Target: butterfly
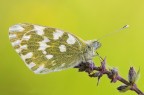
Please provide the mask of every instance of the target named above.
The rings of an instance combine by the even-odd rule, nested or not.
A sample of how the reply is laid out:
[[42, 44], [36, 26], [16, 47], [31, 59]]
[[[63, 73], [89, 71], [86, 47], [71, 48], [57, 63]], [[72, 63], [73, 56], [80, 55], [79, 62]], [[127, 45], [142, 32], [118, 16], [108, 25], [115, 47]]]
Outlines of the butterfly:
[[74, 67], [83, 62], [83, 63], [91, 61], [96, 55], [95, 51], [101, 46], [101, 43], [96, 40], [90, 40], [86, 41], [78, 37], [77, 36], [59, 29], [45, 26], [38, 25], [25, 23], [20, 23], [22, 24], [17, 24], [10, 27], [9, 30], [9, 35], [10, 41], [13, 47], [20, 56], [21, 58], [29, 69], [33, 71], [36, 74], [46, 74], [52, 72], [58, 71]]

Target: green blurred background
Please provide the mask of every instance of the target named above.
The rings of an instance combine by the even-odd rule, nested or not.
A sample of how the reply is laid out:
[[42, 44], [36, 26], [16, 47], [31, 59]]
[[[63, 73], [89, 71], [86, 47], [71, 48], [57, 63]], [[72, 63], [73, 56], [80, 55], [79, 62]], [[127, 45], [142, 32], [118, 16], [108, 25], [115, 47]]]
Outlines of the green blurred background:
[[[69, 31], [74, 34], [86, 40], [91, 39], [97, 39], [110, 32], [116, 30], [120, 28], [126, 24], [130, 24], [130, 28], [124, 30], [114, 35], [101, 40], [102, 46], [98, 51], [103, 57], [107, 55], [107, 61], [110, 66], [118, 68], [120, 73], [123, 77], [127, 78], [127, 74], [130, 66], [134, 66], [137, 71], [140, 66], [141, 70], [141, 76], [138, 82], [138, 87], [144, 91], [144, 54], [144, 0], [0, 0], [0, 62], [0, 95], [137, 95], [133, 92], [129, 91], [123, 94], [118, 92], [116, 89], [122, 83], [118, 82], [115, 84], [110, 84], [110, 80], [108, 80], [106, 76], [103, 77], [99, 86], [96, 86], [97, 79], [89, 78], [86, 73], [78, 73], [76, 69], [71, 69], [59, 72], [52, 73], [44, 75], [36, 75], [27, 68], [21, 59], [16, 53], [12, 47], [9, 41], [8, 34], [8, 29], [11, 25], [25, 22], [55, 27], [64, 30]], [[93, 59], [98, 66], [99, 61], [96, 59]]]

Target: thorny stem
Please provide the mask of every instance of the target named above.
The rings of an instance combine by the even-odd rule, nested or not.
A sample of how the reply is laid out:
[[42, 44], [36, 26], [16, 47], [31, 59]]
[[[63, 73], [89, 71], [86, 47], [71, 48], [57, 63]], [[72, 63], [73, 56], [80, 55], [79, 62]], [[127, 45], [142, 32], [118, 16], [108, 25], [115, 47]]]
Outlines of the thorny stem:
[[[90, 77], [98, 77], [93, 74], [89, 74], [94, 71], [94, 70], [100, 72], [102, 71], [101, 67], [98, 67], [94, 66], [93, 68], [89, 67], [86, 66], [85, 68], [82, 64], [84, 63], [81, 63], [81, 64], [75, 67], [75, 68], [79, 68], [80, 73], [81, 72], [84, 71], [88, 73]], [[128, 85], [132, 85], [130, 90], [133, 91], [134, 91], [139, 95], [144, 95], [144, 93], [139, 89], [135, 83], [133, 84], [130, 83], [130, 82], [123, 78], [119, 75], [117, 76], [117, 80], [123, 83], [124, 84], [130, 86]], [[105, 68], [105, 69], [102, 74], [103, 74], [107, 75], [110, 80], [114, 79], [113, 78], [111, 75], [111, 72]], [[86, 70], [86, 69], [92, 69], [87, 71]], [[103, 60], [101, 56], [102, 61], [104, 61], [104, 58]], [[100, 79], [102, 76], [99, 77], [99, 78]], [[91, 63], [86, 63], [89, 64]], [[94, 64], [94, 63], [93, 62], [93, 64]], [[81, 69], [81, 67], [82, 67], [82, 68]]]

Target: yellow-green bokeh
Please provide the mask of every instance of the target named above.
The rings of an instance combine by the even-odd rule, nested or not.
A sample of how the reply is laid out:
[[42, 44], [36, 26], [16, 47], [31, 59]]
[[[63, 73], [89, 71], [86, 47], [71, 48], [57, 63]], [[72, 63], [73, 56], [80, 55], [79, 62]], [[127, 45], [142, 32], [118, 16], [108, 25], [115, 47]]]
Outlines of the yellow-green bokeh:
[[[91, 39], [97, 39], [110, 32], [116, 30], [120, 28], [125, 24], [129, 24], [131, 27], [114, 35], [101, 40], [102, 46], [99, 50], [99, 53], [103, 56], [107, 56], [107, 61], [110, 65], [118, 68], [120, 73], [123, 77], [127, 78], [128, 68], [133, 65], [136, 69], [141, 68], [141, 76], [138, 82], [138, 87], [144, 91], [144, 54], [144, 0], [0, 0], [0, 95], [137, 95], [133, 92], [129, 91], [123, 94], [118, 92], [116, 89], [121, 83], [111, 84], [110, 83], [106, 76], [102, 78], [100, 85], [97, 88], [96, 83], [96, 79], [89, 78], [86, 73], [78, 73], [76, 69], [71, 69], [59, 72], [52, 73], [45, 75], [35, 75], [25, 66], [23, 62], [13, 49], [9, 41], [8, 34], [8, 28], [13, 24], [26, 22], [30, 23], [43, 25], [50, 26], [62, 29], [70, 32], [86, 40]], [[98, 65], [97, 59], [93, 61]]]

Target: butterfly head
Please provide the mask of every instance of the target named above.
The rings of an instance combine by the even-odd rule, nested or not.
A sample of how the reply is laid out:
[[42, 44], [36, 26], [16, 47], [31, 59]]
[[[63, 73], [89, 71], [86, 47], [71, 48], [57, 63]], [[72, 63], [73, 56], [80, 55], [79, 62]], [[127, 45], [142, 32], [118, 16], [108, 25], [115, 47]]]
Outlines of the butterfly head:
[[95, 40], [89, 40], [87, 41], [86, 42], [87, 46], [86, 50], [86, 54], [85, 55], [86, 59], [88, 59], [88, 60], [93, 58], [95, 55], [95, 51], [99, 48], [101, 47], [101, 43], [99, 41]]

